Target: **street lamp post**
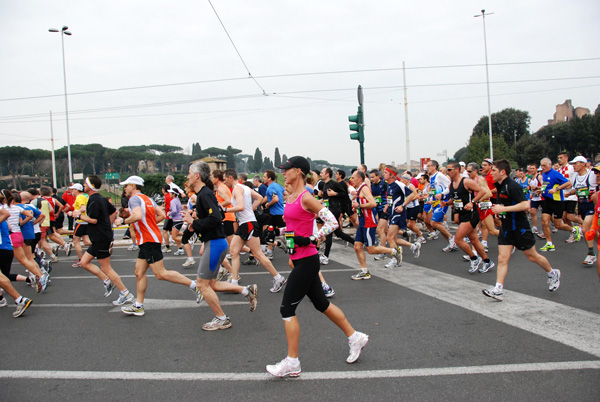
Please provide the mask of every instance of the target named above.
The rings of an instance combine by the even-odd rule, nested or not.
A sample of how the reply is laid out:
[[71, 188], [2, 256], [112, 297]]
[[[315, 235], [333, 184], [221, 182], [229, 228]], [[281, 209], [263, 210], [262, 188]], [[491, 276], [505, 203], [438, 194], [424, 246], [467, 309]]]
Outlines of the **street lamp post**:
[[[486, 32], [485, 17], [486, 15], [485, 10], [481, 10], [481, 15], [476, 15], [473, 17], [482, 17], [483, 22], [484, 38], [485, 59], [486, 75], [487, 94], [488, 106], [488, 112], [489, 132], [490, 154], [490, 158], [494, 161], [493, 154], [492, 128], [491, 113], [491, 106], [490, 99], [489, 80], [488, 63], [487, 48], [487, 43]], [[488, 13], [487, 15], [495, 14], [493, 13]]]
[[68, 101], [67, 93], [66, 66], [65, 60], [64, 41], [64, 35], [73, 35], [68, 30], [68, 26], [63, 26], [61, 30], [50, 28], [48, 32], [60, 32], [61, 34], [62, 51], [63, 65], [64, 87], [65, 109], [66, 122], [67, 136], [67, 152], [68, 156], [69, 178], [69, 182], [73, 182], [73, 177], [71, 157], [70, 137], [69, 126]]

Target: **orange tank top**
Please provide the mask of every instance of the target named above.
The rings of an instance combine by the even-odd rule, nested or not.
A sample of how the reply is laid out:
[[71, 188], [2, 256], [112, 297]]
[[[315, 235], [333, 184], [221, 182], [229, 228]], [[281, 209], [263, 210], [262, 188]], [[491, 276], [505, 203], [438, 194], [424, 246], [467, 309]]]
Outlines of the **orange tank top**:
[[[231, 221], [235, 222], [236, 218], [235, 213], [231, 212], [225, 212], [223, 221]], [[215, 193], [218, 203], [221, 204], [225, 201], [220, 195], [218, 191], [215, 191]], [[231, 200], [232, 193], [231, 189], [228, 188], [230, 187], [224, 186], [227, 190], [230, 198]]]
[[[139, 206], [142, 210], [142, 218], [133, 224], [136, 234], [136, 238], [138, 245], [146, 243], [162, 243], [162, 235], [156, 221], [156, 216], [155, 205], [149, 197], [143, 194], [135, 194], [129, 201], [129, 206], [130, 210]], [[132, 202], [135, 197], [139, 197], [142, 201], [140, 206], [136, 201]]]

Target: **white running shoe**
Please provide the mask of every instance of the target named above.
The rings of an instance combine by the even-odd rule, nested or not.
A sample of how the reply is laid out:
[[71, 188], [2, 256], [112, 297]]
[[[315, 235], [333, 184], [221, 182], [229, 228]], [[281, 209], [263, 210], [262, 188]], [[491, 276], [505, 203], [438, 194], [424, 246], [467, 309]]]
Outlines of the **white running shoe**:
[[495, 266], [494, 262], [490, 261], [491, 262], [487, 263], [484, 262], [482, 266], [479, 270], [479, 273], [485, 273], [495, 267]]
[[270, 290], [271, 293], [276, 293], [280, 291], [283, 287], [286, 284], [287, 280], [285, 277], [281, 276], [282, 277], [278, 280], [277, 281], [274, 277], [273, 280], [273, 285], [271, 289]]
[[397, 267], [397, 259], [393, 257], [392, 257], [388, 263], [386, 265], [385, 263], [385, 268], [393, 268]]
[[195, 260], [192, 258], [187, 258], [185, 262], [181, 265], [184, 267], [186, 267], [193, 266], [195, 264]]
[[347, 363], [354, 363], [359, 357], [363, 349], [367, 344], [369, 340], [369, 336], [363, 333], [357, 332], [359, 336], [357, 340], [353, 342], [349, 342], [350, 351], [347, 359]]
[[417, 241], [418, 242], [413, 243], [411, 247], [411, 250], [415, 259], [419, 258], [420, 255], [421, 243]]
[[547, 282], [549, 286], [549, 291], [552, 292], [556, 291], [559, 288], [560, 284], [560, 278], [561, 274], [560, 270], [556, 269], [555, 270], [556, 274], [548, 278]]
[[126, 303], [132, 303], [135, 301], [135, 297], [130, 291], [127, 295], [123, 295], [120, 291], [118, 299], [112, 302], [113, 305], [118, 306], [122, 305]]
[[483, 294], [496, 300], [501, 301], [503, 300], [504, 293], [503, 290], [500, 290], [493, 286], [488, 289], [484, 289], [482, 290]]
[[475, 260], [470, 259], [470, 268], [468, 272], [472, 274], [478, 271], [480, 265], [482, 261], [482, 258], [478, 256], [477, 257]]
[[268, 372], [274, 376], [282, 378], [285, 377], [296, 377], [300, 376], [301, 372], [301, 366], [299, 360], [296, 365], [292, 363], [286, 358], [274, 365], [267, 365], [266, 368], [267, 372]]
[[179, 255], [184, 255], [186, 254], [183, 248], [182, 248], [178, 249], [178, 250], [174, 252], [174, 255], [181, 256]]
[[594, 255], [587, 255], [583, 263], [585, 265], [592, 265], [597, 262], [597, 257]]
[[320, 264], [323, 265], [327, 265], [329, 262], [329, 258], [323, 255], [321, 256], [320, 257]]

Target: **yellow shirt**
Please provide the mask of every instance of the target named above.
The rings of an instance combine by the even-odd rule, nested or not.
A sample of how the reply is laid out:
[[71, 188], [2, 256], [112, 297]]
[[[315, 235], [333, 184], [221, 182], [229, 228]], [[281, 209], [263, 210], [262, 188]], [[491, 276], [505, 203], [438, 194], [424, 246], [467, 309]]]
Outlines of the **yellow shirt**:
[[[79, 194], [76, 198], [74, 204], [74, 210], [80, 210], [81, 206], [87, 206], [88, 201], [88, 197], [87, 194]], [[88, 223], [81, 220], [82, 219], [77, 219], [77, 222], [80, 223], [86, 224]], [[82, 215], [86, 214], [85, 209], [84, 207], [84, 212], [82, 212]]]

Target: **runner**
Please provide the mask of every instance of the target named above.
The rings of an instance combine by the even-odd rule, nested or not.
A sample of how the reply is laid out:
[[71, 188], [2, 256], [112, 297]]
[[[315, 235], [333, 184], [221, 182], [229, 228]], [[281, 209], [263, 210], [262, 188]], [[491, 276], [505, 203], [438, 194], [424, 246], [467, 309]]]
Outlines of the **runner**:
[[213, 320], [203, 325], [202, 330], [209, 331], [225, 329], [232, 327], [230, 319], [222, 310], [216, 292], [227, 292], [240, 293], [249, 300], [251, 313], [257, 306], [257, 285], [255, 284], [244, 287], [226, 282], [217, 282], [216, 278], [221, 264], [227, 253], [228, 247], [222, 222], [222, 217], [215, 195], [209, 165], [201, 161], [193, 164], [189, 167], [188, 181], [189, 185], [196, 193], [196, 203], [195, 207], [196, 219], [192, 217], [191, 210], [184, 211], [183, 218], [191, 230], [197, 233], [203, 242], [202, 249], [202, 256], [198, 268], [197, 281], [198, 287], [215, 316]]
[[[477, 206], [478, 202], [488, 194], [473, 180], [465, 178], [461, 174], [458, 162], [453, 161], [448, 163], [447, 170], [452, 181], [449, 188], [450, 202], [458, 215], [459, 225], [455, 236], [457, 246], [461, 248], [470, 258], [470, 265], [469, 273], [474, 273], [478, 271], [483, 274], [495, 266], [486, 253], [483, 246], [479, 240], [476, 228], [479, 223], [479, 214]], [[465, 240], [467, 236], [471, 244], [479, 255], [475, 255]], [[479, 267], [483, 261], [483, 267]]]
[[[286, 237], [290, 251], [290, 258], [294, 265], [288, 284], [284, 292], [280, 310], [284, 323], [288, 347], [287, 357], [277, 364], [266, 366], [266, 370], [271, 374], [278, 377], [297, 377], [302, 373], [299, 358], [299, 346], [300, 328], [296, 312], [297, 306], [305, 296], [309, 297], [316, 309], [324, 314], [343, 331], [348, 338], [350, 352], [346, 361], [354, 364], [369, 341], [369, 336], [354, 330], [341, 310], [325, 297], [318, 274], [320, 266], [315, 243], [333, 231], [337, 225], [337, 219], [317, 200], [305, 189], [305, 177], [310, 171], [309, 163], [304, 157], [296, 156], [287, 160], [283, 166], [286, 185], [290, 185], [292, 189], [285, 209]], [[316, 237], [312, 234], [316, 215], [325, 223]]]
[[548, 158], [543, 158], [541, 163], [543, 182], [540, 190], [543, 196], [542, 222], [546, 243], [540, 250], [544, 252], [555, 251], [555, 246], [552, 241], [550, 224], [551, 218], [556, 229], [567, 231], [575, 235], [575, 241], [579, 241], [581, 233], [580, 228], [576, 226], [574, 227], [564, 223], [562, 219], [565, 206], [563, 190], [571, 188], [571, 182], [557, 171], [552, 168], [552, 161]]
[[438, 170], [439, 166], [438, 162], [434, 160], [429, 160], [426, 165], [430, 180], [429, 191], [431, 205], [431, 209], [429, 213], [430, 217], [431, 226], [447, 240], [448, 244], [442, 251], [447, 252], [456, 251], [458, 248], [455, 243], [454, 238], [450, 233], [445, 225], [445, 221], [448, 208], [441, 205], [441, 201], [448, 201], [448, 187], [450, 183], [450, 179]]
[[[597, 184], [597, 175], [592, 171], [587, 169], [587, 160], [582, 156], [578, 156], [568, 163], [573, 164], [574, 174], [571, 176], [573, 188], [569, 191], [569, 194], [575, 194], [578, 199], [577, 211], [579, 215], [576, 221], [572, 216], [570, 220], [578, 223], [582, 225], [583, 233], [590, 231], [592, 225], [594, 213], [594, 206], [592, 198], [596, 192]], [[586, 235], [586, 240], [588, 252], [583, 264], [591, 266], [596, 262], [597, 258], [593, 249], [593, 239], [588, 240]]]
[[80, 218], [75, 221], [75, 228], [73, 234], [73, 244], [78, 258], [72, 266], [76, 268], [81, 266], [80, 262], [83, 256], [83, 250], [81, 244], [82, 240], [84, 244], [87, 247], [91, 246], [91, 242], [87, 233], [88, 223], [80, 217], [86, 214], [86, 208], [88, 201], [88, 196], [84, 191], [82, 184], [76, 183], [69, 187], [70, 190], [74, 199], [73, 207], [73, 211], [69, 211], [68, 214], [71, 217], [75, 217], [75, 214]]
[[[90, 246], [80, 260], [81, 267], [93, 274], [102, 280], [105, 288], [104, 297], [109, 297], [116, 285], [120, 292], [118, 299], [113, 302], [113, 306], [133, 302], [135, 298], [124, 285], [120, 277], [112, 268], [110, 258], [112, 251], [113, 234], [112, 225], [117, 212], [114, 206], [98, 193], [103, 181], [98, 176], [92, 175], [86, 178], [84, 185], [84, 190], [88, 197], [85, 213], [78, 209], [73, 210], [73, 217], [86, 223]], [[98, 260], [100, 268], [92, 263], [94, 257]]]
[[409, 181], [404, 182], [398, 181], [396, 168], [391, 165], [387, 165], [383, 173], [384, 179], [388, 185], [387, 188], [386, 204], [383, 211], [386, 213], [389, 221], [388, 225], [387, 242], [392, 249], [398, 250], [398, 255], [391, 258], [389, 263], [385, 265], [386, 269], [400, 266], [402, 262], [402, 250], [401, 246], [406, 246], [410, 247], [414, 254], [414, 258], [418, 258], [420, 254], [421, 243], [417, 241], [413, 244], [403, 239], [398, 237], [401, 229], [405, 235], [407, 230], [407, 206], [418, 198], [418, 193], [412, 190], [405, 184]]
[[529, 204], [524, 195], [520, 186], [508, 176], [511, 170], [510, 164], [506, 159], [494, 161], [492, 172], [498, 196], [498, 203], [492, 207], [493, 212], [499, 215], [502, 221], [502, 225], [498, 241], [498, 249], [499, 253], [496, 285], [488, 289], [482, 290], [483, 294], [499, 301], [503, 301], [504, 293], [504, 284], [508, 270], [508, 264], [514, 247], [522, 251], [528, 259], [541, 267], [548, 275], [547, 283], [551, 292], [556, 291], [560, 285], [560, 271], [553, 269], [547, 259], [535, 250], [535, 238], [530, 228], [526, 214]]
[[393, 248], [389, 248], [382, 246], [376, 246], [376, 236], [377, 220], [376, 215], [373, 211], [377, 204], [372, 195], [369, 187], [364, 183], [365, 175], [362, 171], [357, 170], [352, 174], [353, 183], [358, 186], [356, 199], [352, 204], [353, 209], [357, 211], [359, 221], [355, 237], [354, 249], [360, 265], [360, 271], [351, 277], [352, 280], [368, 280], [372, 278], [367, 266], [364, 250], [365, 245], [368, 254], [391, 254], [393, 258], [401, 255], [402, 250], [400, 246]]
[[273, 285], [269, 291], [275, 293], [280, 291], [286, 283], [286, 279], [277, 272], [270, 260], [262, 251], [259, 238], [260, 234], [254, 211], [263, 200], [259, 193], [236, 181], [238, 176], [234, 169], [228, 169], [224, 172], [227, 184], [233, 186], [232, 199], [231, 198], [232, 206], [225, 208], [225, 212], [235, 212], [236, 214], [239, 226], [231, 242], [231, 247], [230, 252], [232, 260], [232, 283], [237, 284], [239, 280], [240, 252], [243, 246], [247, 244], [252, 254], [265, 268], [273, 276]]
[[31, 273], [30, 278], [32, 286], [37, 279], [37, 284], [36, 289], [38, 293], [46, 289], [48, 278], [48, 274], [42, 272], [40, 268], [33, 258], [28, 258], [25, 252], [24, 241], [21, 229], [21, 223], [32, 219], [34, 214], [30, 211], [26, 211], [23, 207], [18, 206], [17, 196], [20, 201], [20, 197], [18, 193], [12, 193], [8, 190], [2, 190], [2, 194], [0, 201], [3, 203], [1, 207], [9, 213], [9, 217], [5, 219], [10, 231], [10, 238], [14, 254], [18, 261], [22, 265]]
[[538, 170], [538, 166], [537, 163], [533, 163], [528, 166], [529, 181], [530, 199], [530, 207], [529, 214], [531, 219], [532, 227], [532, 233], [536, 235], [541, 238], [545, 238], [545, 234], [539, 232], [537, 227], [538, 223], [537, 213], [539, 208], [541, 208], [542, 204], [542, 199], [541, 194], [537, 191], [541, 188], [543, 181], [542, 176]]
[[[576, 214], [576, 209], [578, 202], [578, 196], [570, 191], [565, 191], [564, 198], [565, 198], [564, 203], [565, 208], [562, 219], [564, 223], [570, 226], [574, 226], [574, 223], [578, 223], [580, 227], [584, 223]], [[558, 155], [558, 162], [560, 166], [558, 170], [564, 177], [570, 181], [573, 187], [573, 177], [575, 173], [574, 168], [569, 161], [569, 156], [567, 152], [560, 152]], [[571, 243], [575, 242], [575, 234], [571, 233], [569, 237], [565, 242], [567, 243]], [[578, 242], [581, 236], [578, 236]], [[582, 157], [585, 160], [587, 165], [587, 160]]]
[[[4, 208], [0, 208], [0, 287], [14, 299], [17, 306], [16, 310], [12, 315], [16, 318], [22, 315], [32, 302], [30, 299], [21, 296], [12, 285], [5, 272], [10, 272], [10, 268], [13, 258], [13, 248], [11, 242], [9, 226], [6, 221], [10, 216], [10, 212]], [[0, 291], [0, 308], [8, 306], [8, 303]]]
[[164, 211], [149, 197], [141, 193], [145, 181], [140, 176], [131, 176], [119, 185], [125, 186], [126, 193], [129, 198], [129, 209], [132, 215], [126, 219], [123, 224], [133, 224], [139, 246], [139, 251], [135, 266], [135, 270], [137, 286], [137, 295], [136, 300], [132, 305], [121, 308], [122, 312], [128, 315], [143, 316], [145, 312], [143, 306], [147, 284], [146, 271], [150, 267], [157, 279], [187, 286], [195, 293], [197, 303], [201, 301], [202, 295], [197, 289], [196, 282], [189, 279], [175, 271], [165, 269], [161, 247], [162, 236], [157, 224], [165, 218]]
[[[382, 172], [376, 169], [372, 169], [369, 173], [371, 184], [371, 191], [376, 202], [377, 202], [376, 211], [378, 219], [377, 233], [379, 240], [379, 245], [386, 246], [386, 234], [388, 227], [387, 212], [383, 212], [387, 203], [386, 192], [387, 194], [387, 185], [386, 181], [382, 179]], [[385, 254], [381, 254], [374, 257], [375, 260], [380, 260], [384, 258]]]
[[342, 204], [346, 201], [341, 198], [345, 197], [344, 188], [344, 184], [337, 182], [331, 178], [333, 171], [329, 168], [324, 168], [321, 173], [321, 177], [323, 185], [321, 193], [321, 197], [323, 201], [323, 205], [328, 208], [331, 212], [338, 220], [338, 226], [333, 233], [326, 236], [325, 241], [325, 249], [322, 256], [320, 256], [320, 261], [321, 265], [327, 265], [329, 262], [329, 256], [333, 241], [333, 234], [349, 244], [354, 244], [354, 239], [349, 235], [343, 232], [341, 222], [339, 218], [342, 214]]

